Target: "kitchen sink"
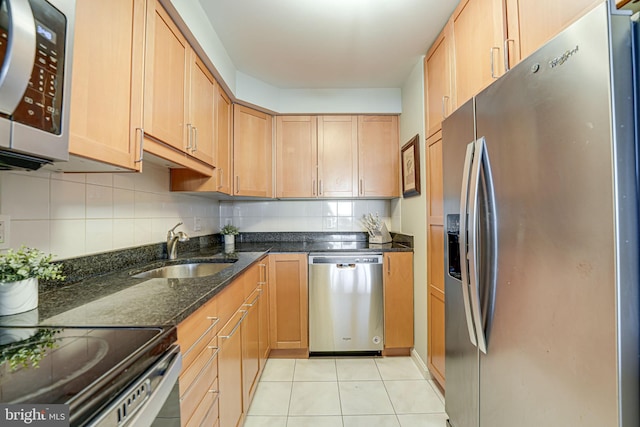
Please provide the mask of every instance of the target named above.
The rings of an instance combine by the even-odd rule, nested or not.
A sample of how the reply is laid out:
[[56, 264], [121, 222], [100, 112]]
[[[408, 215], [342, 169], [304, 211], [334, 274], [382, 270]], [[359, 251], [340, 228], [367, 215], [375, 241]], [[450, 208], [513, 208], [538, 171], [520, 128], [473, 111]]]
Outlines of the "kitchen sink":
[[160, 267], [138, 273], [131, 276], [134, 278], [188, 278], [209, 276], [217, 273], [234, 264], [231, 263], [207, 262], [202, 262], [200, 263], [195, 263], [177, 264]]

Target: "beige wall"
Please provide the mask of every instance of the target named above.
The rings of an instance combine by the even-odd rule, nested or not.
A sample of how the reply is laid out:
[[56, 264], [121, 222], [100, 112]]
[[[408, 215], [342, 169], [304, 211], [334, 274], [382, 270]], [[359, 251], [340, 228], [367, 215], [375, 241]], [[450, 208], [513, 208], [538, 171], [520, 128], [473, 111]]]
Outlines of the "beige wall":
[[426, 189], [424, 111], [424, 95], [423, 61], [421, 57], [402, 88], [402, 113], [400, 121], [400, 143], [403, 144], [419, 133], [421, 195], [401, 200], [400, 212], [401, 220], [401, 232], [414, 236], [414, 297], [415, 349], [414, 356], [417, 355], [426, 371], [427, 357], [427, 277], [426, 252]]

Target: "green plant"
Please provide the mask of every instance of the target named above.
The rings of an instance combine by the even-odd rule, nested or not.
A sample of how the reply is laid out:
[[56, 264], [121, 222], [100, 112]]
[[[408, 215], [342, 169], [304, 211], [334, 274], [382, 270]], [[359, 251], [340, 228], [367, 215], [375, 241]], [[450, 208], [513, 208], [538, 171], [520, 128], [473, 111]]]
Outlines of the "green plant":
[[239, 233], [239, 229], [231, 224], [227, 224], [221, 229], [220, 233], [224, 235], [238, 235]]
[[24, 280], [30, 278], [34, 278], [56, 280], [63, 280], [64, 276], [61, 274], [62, 268], [62, 264], [51, 264], [52, 254], [47, 255], [38, 249], [23, 247], [16, 251], [10, 249], [5, 253], [0, 255], [0, 282], [12, 282]]
[[30, 365], [37, 368], [39, 363], [46, 354], [48, 349], [52, 349], [57, 347], [55, 335], [63, 331], [62, 329], [39, 329], [35, 335], [21, 342], [7, 345], [0, 347], [0, 364], [8, 362], [10, 371], [14, 371], [22, 366], [26, 368]]

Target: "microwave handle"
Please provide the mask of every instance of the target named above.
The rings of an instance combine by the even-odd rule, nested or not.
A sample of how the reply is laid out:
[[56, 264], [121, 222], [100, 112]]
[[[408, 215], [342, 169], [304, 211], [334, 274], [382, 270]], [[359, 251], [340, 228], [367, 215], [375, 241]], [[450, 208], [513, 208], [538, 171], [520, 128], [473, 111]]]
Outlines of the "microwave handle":
[[6, 0], [9, 17], [9, 35], [5, 57], [0, 70], [0, 113], [12, 114], [23, 97], [31, 76], [34, 65], [36, 45], [35, 20], [28, 0]]

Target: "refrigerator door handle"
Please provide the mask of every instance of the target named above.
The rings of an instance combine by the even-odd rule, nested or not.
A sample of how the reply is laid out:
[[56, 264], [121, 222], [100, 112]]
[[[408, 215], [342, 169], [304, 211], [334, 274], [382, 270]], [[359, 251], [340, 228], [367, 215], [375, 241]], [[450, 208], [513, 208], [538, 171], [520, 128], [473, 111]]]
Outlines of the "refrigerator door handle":
[[[483, 250], [488, 252], [488, 264], [483, 267], [490, 270], [483, 273], [483, 277], [490, 283], [484, 283], [483, 288], [487, 287], [491, 296], [485, 308], [488, 311], [493, 311], [493, 298], [496, 284], [497, 252], [496, 244], [497, 240], [496, 215], [493, 211], [495, 207], [493, 192], [493, 180], [489, 163], [485, 138], [476, 139], [469, 185], [470, 192], [469, 199], [469, 250], [468, 254], [469, 260], [469, 274], [471, 301], [471, 305], [479, 350], [487, 354], [487, 340], [484, 328], [485, 319], [489, 325], [494, 313], [483, 313], [480, 301], [480, 274], [478, 262], [480, 258], [479, 245], [483, 245]], [[485, 236], [486, 241], [479, 242], [478, 235], [478, 209], [481, 181], [485, 186], [486, 203], [490, 212], [487, 212], [488, 217], [483, 219], [489, 223], [489, 235]], [[485, 176], [481, 177], [483, 169]]]
[[459, 239], [459, 247], [461, 266], [462, 291], [464, 308], [470, 341], [473, 345], [477, 347], [476, 335], [471, 310], [470, 298], [467, 248], [467, 240], [468, 235], [467, 230], [467, 211], [469, 200], [469, 185], [474, 146], [475, 142], [471, 142], [467, 146], [463, 171], [460, 204]]

